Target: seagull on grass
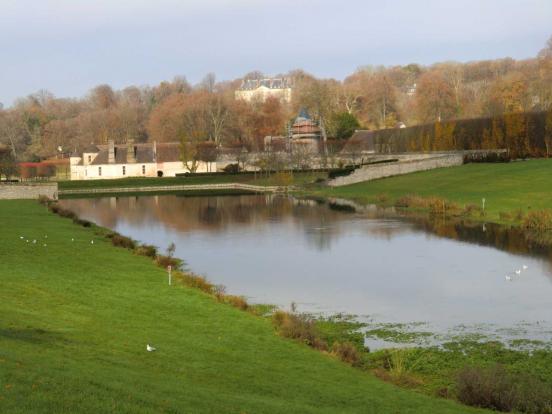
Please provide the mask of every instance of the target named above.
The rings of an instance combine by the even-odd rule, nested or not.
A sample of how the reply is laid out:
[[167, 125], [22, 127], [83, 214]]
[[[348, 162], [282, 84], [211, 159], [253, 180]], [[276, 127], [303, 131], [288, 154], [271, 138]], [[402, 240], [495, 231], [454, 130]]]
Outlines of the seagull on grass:
[[515, 271], [516, 276], [517, 275], [520, 275], [521, 274], [521, 270], [519, 269]]
[[152, 345], [147, 344], [146, 349], [149, 353], [150, 352], [156, 351], [156, 348], [151, 346]]
[[512, 281], [512, 277], [508, 275], [506, 275], [505, 278], [506, 281]]

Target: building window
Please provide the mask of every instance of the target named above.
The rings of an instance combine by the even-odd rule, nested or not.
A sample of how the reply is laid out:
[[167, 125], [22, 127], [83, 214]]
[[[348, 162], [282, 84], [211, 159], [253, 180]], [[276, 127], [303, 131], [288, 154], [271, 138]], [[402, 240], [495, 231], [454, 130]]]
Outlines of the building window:
[[122, 166], [122, 175], [126, 175], [126, 166]]
[[101, 176], [102, 176], [102, 167], [98, 167], [98, 175]]
[[145, 165], [142, 165], [142, 173], [144, 176], [146, 172], [146, 168]]

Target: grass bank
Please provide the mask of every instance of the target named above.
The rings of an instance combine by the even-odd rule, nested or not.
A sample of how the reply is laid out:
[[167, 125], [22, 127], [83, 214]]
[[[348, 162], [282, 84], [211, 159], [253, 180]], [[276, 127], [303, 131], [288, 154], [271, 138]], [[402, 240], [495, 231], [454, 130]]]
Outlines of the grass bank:
[[59, 181], [58, 185], [60, 190], [73, 189], [91, 189], [114, 188], [151, 187], [160, 186], [183, 185], [196, 185], [230, 183], [239, 183], [264, 186], [297, 185], [297, 186], [312, 182], [321, 177], [325, 178], [328, 173], [312, 172], [297, 172], [292, 174], [286, 173], [273, 173], [268, 176], [264, 173], [254, 174], [235, 174], [208, 176], [203, 176], [199, 175], [193, 176], [153, 178], [147, 177], [133, 177], [117, 179], [66, 181]]
[[436, 197], [459, 204], [462, 208], [469, 205], [480, 207], [485, 197], [485, 220], [496, 222], [516, 222], [520, 211], [523, 215], [532, 210], [552, 208], [552, 159], [533, 160], [505, 163], [474, 163], [457, 167], [445, 168], [393, 177], [341, 187], [312, 187], [308, 190], [310, 194], [319, 196], [347, 198], [363, 203], [373, 203], [385, 205], [394, 205], [400, 198], [413, 194], [423, 197]]
[[[154, 264], [150, 258], [136, 255], [130, 250], [114, 247], [94, 226], [86, 228], [51, 213], [38, 203], [30, 201], [1, 201], [0, 206], [1, 234], [0, 243], [0, 413], [63, 413], [86, 412], [140, 413], [181, 412], [206, 413], [464, 413], [477, 411], [446, 400], [432, 398], [385, 383], [332, 357], [276, 335], [270, 321], [218, 302], [198, 290], [180, 286], [168, 286], [165, 272]], [[148, 353], [145, 349], [147, 342], [157, 347], [157, 352]]]

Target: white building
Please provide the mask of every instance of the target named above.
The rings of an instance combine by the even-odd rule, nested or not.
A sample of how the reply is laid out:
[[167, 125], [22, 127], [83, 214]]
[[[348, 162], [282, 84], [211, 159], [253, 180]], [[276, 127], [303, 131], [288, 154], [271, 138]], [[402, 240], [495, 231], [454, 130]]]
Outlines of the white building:
[[[70, 164], [71, 180], [110, 179], [129, 177], [173, 177], [177, 174], [191, 172], [180, 159], [180, 143], [146, 143], [136, 144], [132, 143], [115, 145], [112, 140], [106, 145], [96, 145], [92, 144], [83, 151], [82, 155], [74, 154], [70, 156]], [[207, 172], [216, 171], [216, 162], [198, 162], [196, 172]]]
[[255, 100], [259, 100], [263, 102], [270, 97], [275, 97], [279, 99], [283, 102], [289, 103], [291, 101], [292, 89], [291, 79], [286, 78], [268, 78], [264, 79], [244, 79], [239, 89], [235, 91], [235, 98], [244, 100], [250, 102]]

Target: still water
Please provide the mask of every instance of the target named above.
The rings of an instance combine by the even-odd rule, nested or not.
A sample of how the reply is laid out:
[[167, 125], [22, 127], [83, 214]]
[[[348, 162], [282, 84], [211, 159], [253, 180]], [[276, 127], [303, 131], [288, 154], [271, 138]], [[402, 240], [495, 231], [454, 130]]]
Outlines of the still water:
[[186, 261], [188, 268], [217, 284], [224, 284], [230, 293], [244, 295], [252, 302], [276, 304], [287, 309], [294, 301], [300, 311], [328, 314], [343, 313], [356, 315], [359, 319], [373, 323], [405, 323], [435, 332], [483, 332], [507, 339], [520, 338], [552, 341], [552, 256], [549, 250], [533, 246], [519, 233], [490, 226], [418, 222], [371, 210], [359, 212], [340, 211], [326, 204], [288, 197], [259, 195], [212, 197], [190, 197], [168, 195], [160, 196], [91, 198], [63, 200], [62, 204], [84, 218], [138, 240], [164, 249], [173, 241], [177, 246], [176, 255]]

